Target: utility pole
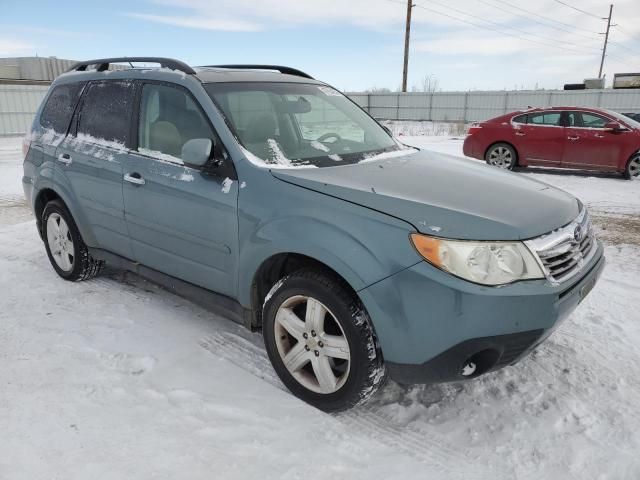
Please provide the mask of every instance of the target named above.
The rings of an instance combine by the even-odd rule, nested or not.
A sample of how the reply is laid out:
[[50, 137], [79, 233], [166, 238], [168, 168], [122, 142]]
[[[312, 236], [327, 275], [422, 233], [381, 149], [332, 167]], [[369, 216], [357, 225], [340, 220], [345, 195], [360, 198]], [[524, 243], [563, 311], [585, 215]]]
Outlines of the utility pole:
[[610, 4], [610, 10], [609, 15], [607, 19], [607, 26], [602, 54], [600, 66], [598, 78], [602, 78], [602, 73], [606, 52], [611, 24], [613, 5], [614, 4]]
[[409, 56], [410, 32], [411, 22], [411, 18], [413, 5], [412, 0], [408, 0], [407, 5], [407, 13], [405, 35], [404, 60], [403, 70], [402, 93], [407, 91], [408, 62]]

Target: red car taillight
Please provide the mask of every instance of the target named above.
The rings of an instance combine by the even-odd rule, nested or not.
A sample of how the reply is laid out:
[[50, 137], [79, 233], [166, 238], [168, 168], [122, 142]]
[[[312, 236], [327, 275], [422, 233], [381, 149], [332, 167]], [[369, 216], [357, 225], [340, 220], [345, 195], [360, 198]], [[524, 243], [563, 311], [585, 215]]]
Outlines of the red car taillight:
[[472, 135], [475, 133], [479, 132], [482, 128], [481, 124], [475, 123], [470, 126], [468, 131], [467, 133], [468, 135]]

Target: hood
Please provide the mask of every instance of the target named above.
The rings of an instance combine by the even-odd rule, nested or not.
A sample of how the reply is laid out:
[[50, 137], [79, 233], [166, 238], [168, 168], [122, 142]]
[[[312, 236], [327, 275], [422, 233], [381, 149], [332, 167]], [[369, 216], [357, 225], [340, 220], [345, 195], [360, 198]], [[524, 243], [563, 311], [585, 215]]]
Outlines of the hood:
[[570, 222], [578, 215], [580, 208], [579, 201], [570, 194], [551, 186], [516, 173], [504, 171], [479, 162], [427, 151], [417, 151], [400, 157], [377, 160], [336, 167], [271, 170], [272, 175], [281, 180], [399, 218], [413, 225], [415, 229], [423, 233], [452, 239], [495, 240], [515, 240], [531, 238], [547, 233]]

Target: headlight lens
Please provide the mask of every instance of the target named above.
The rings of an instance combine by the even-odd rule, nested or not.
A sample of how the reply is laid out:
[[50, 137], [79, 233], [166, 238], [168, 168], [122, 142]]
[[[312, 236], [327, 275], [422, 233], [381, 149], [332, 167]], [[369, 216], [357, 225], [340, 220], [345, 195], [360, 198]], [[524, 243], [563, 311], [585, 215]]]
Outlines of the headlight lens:
[[544, 273], [531, 252], [522, 242], [489, 242], [450, 240], [419, 234], [412, 234], [411, 239], [414, 246], [420, 255], [433, 265], [458, 277], [478, 283], [493, 286], [511, 283], [520, 280], [544, 278]]

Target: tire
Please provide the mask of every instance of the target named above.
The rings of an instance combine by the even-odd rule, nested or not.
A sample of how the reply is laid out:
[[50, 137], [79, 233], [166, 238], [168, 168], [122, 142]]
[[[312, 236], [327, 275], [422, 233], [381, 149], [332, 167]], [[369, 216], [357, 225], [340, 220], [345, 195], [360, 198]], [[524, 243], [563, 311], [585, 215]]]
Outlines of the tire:
[[636, 179], [640, 179], [640, 153], [637, 153], [630, 158], [625, 168], [624, 175], [625, 179], [630, 180]]
[[506, 143], [499, 142], [490, 146], [487, 150], [485, 156], [486, 161], [489, 165], [508, 170], [513, 170], [517, 165], [517, 153], [513, 146]]
[[365, 402], [384, 384], [386, 373], [381, 353], [378, 347], [370, 319], [360, 301], [344, 282], [324, 272], [304, 269], [288, 275], [276, 283], [267, 296], [263, 308], [263, 334], [267, 352], [276, 373], [293, 394], [304, 401], [326, 412], [345, 410]]
[[73, 218], [64, 204], [58, 200], [52, 200], [45, 206], [42, 216], [43, 237], [48, 257], [56, 273], [65, 280], [74, 281], [80, 281], [92, 278], [99, 274], [104, 265], [104, 261], [96, 260], [90, 255], [87, 247], [82, 238]]

